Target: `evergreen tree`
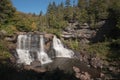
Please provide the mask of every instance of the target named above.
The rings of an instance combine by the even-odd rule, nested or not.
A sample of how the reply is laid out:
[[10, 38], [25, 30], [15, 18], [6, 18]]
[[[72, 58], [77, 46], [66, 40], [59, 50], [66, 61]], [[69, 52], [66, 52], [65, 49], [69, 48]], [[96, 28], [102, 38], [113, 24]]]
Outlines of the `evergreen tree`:
[[68, 7], [72, 4], [70, 4], [70, 0], [66, 0], [65, 4], [67, 8]]
[[76, 5], [80, 8], [78, 9], [85, 9], [87, 6], [87, 0], [78, 0], [78, 4]]
[[50, 3], [48, 7], [47, 15], [49, 27], [55, 27], [56, 15], [56, 11], [57, 11], [55, 2], [51, 3], [53, 4]]
[[64, 12], [64, 16], [65, 20], [69, 21], [73, 19], [73, 8], [70, 3], [70, 0], [66, 0], [65, 4], [66, 6], [64, 10], [66, 10]]
[[42, 16], [43, 14], [42, 10], [41, 12], [40, 10], [39, 16]]
[[7, 23], [11, 20], [9, 19], [12, 18], [14, 14], [15, 10], [14, 6], [13, 8], [11, 1], [10, 3], [10, 0], [0, 0], [0, 24]]

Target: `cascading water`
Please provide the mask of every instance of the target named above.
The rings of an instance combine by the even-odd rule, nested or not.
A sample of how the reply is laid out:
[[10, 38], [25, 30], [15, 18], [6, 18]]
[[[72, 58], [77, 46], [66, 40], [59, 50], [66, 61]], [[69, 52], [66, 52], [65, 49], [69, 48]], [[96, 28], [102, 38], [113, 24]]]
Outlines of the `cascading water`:
[[27, 39], [29, 43], [30, 42], [29, 37], [26, 36], [28, 35], [20, 35], [18, 36], [17, 45], [17, 49], [16, 49], [18, 56], [18, 61], [16, 62], [21, 63], [28, 65], [30, 65], [30, 64], [33, 60], [31, 56], [30, 57], [29, 49], [27, 49], [31, 46], [26, 45], [27, 43], [26, 44]]
[[74, 54], [74, 52], [73, 51], [68, 49], [64, 47], [60, 40], [61, 39], [59, 39], [55, 36], [54, 35], [53, 42], [53, 47], [56, 53], [55, 52], [57, 58], [58, 57], [65, 57], [72, 58]]
[[[32, 62], [38, 60], [36, 61], [40, 61], [41, 64], [46, 64], [52, 62], [52, 61], [44, 50], [44, 39], [43, 35], [31, 34], [26, 34], [22, 35], [19, 35], [18, 37], [17, 44], [17, 48], [16, 50], [18, 55], [18, 59], [17, 61], [18, 63], [22, 63], [26, 65], [30, 65], [31, 63]], [[55, 57], [63, 57], [72, 58], [74, 54], [74, 53], [73, 51], [68, 49], [64, 47], [60, 40], [61, 39], [58, 39], [55, 35], [53, 38], [53, 48], [55, 51]]]
[[41, 60], [41, 64], [44, 64], [52, 62], [52, 61], [48, 56], [46, 52], [45, 54], [44, 47], [44, 40], [43, 35], [40, 35], [40, 47], [41, 47], [39, 52], [36, 54], [38, 54], [38, 58], [40, 62]]
[[[53, 63], [52, 61], [47, 54], [44, 49], [44, 36], [42, 35], [35, 34], [31, 33], [33, 34], [26, 34], [18, 35], [17, 45], [17, 49], [16, 50], [18, 55], [18, 59], [17, 62], [21, 64], [21, 63], [25, 65], [31, 65], [30, 68], [31, 69], [39, 71], [39, 67], [38, 66], [40, 66], [40, 64], [38, 63], [45, 64], [52, 62], [51, 64], [47, 65], [46, 64], [44, 68], [47, 68], [49, 70], [53, 70], [57, 68], [59, 68], [61, 70], [70, 71], [68, 72], [72, 71], [74, 65], [75, 67], [76, 65], [81, 67], [80, 69], [84, 71], [84, 70], [89, 72], [89, 73], [93, 71], [93, 69], [94, 68], [89, 69], [91, 68], [89, 67], [85, 64], [84, 64], [77, 59], [72, 58], [74, 57], [74, 52], [72, 50], [65, 48], [60, 40], [61, 39], [58, 39], [55, 35], [53, 38], [53, 43], [52, 48], [51, 46], [50, 49], [52, 50], [53, 54], [54, 52], [53, 50], [54, 49], [55, 50], [55, 54], [54, 56], [57, 57], [64, 57], [62, 58], [58, 58], [54, 59]], [[97, 74], [98, 75], [97, 71], [94, 71], [96, 73], [90, 73], [94, 76], [93, 74]], [[47, 42], [48, 42], [49, 42], [49, 40], [47, 41], [47, 39], [46, 40], [46, 44], [47, 46]], [[50, 40], [51, 43], [51, 38]], [[40, 70], [41, 72], [41, 67]], [[70, 58], [72, 59], [69, 59]], [[37, 68], [36, 67], [37, 65]]]
[[36, 60], [34, 57], [31, 56], [36, 54], [33, 53], [37, 53], [37, 61], [38, 60], [42, 63], [40, 64], [45, 64], [53, 61], [48, 57], [47, 53], [44, 52], [44, 42], [43, 35], [38, 36], [40, 35], [33, 35], [29, 34], [27, 35], [20, 35], [18, 36], [17, 45], [17, 49], [16, 49], [18, 56], [18, 61], [16, 62], [21, 63], [22, 63], [26, 65], [30, 65], [32, 61], [33, 62], [35, 60]]

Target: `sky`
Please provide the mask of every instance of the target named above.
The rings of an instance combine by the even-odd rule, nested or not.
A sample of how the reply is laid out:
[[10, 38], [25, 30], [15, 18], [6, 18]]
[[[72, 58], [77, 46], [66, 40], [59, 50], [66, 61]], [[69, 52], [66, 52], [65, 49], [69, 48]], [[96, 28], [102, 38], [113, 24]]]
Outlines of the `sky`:
[[[26, 13], [32, 13], [39, 14], [41, 10], [43, 13], [44, 14], [45, 14], [47, 10], [48, 5], [49, 3], [54, 1], [57, 5], [58, 4], [62, 2], [65, 2], [65, 0], [11, 0], [12, 3], [15, 8], [19, 11]], [[71, 4], [73, 1], [73, 0], [71, 0]], [[76, 1], [78, 0], [75, 0]]]

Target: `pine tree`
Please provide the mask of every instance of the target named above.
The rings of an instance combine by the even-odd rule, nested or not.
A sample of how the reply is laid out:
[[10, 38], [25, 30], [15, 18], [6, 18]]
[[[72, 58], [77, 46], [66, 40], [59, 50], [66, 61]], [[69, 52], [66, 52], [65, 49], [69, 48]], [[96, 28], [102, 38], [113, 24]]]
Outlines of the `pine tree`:
[[66, 0], [65, 4], [67, 8], [68, 7], [72, 4], [70, 4], [70, 0]]
[[49, 27], [55, 27], [56, 17], [56, 12], [57, 10], [55, 2], [54, 1], [51, 5], [51, 2], [48, 6], [47, 15]]
[[15, 10], [14, 6], [13, 8], [11, 1], [10, 3], [10, 0], [0, 0], [0, 24], [8, 23], [10, 20], [10, 18], [12, 18], [14, 14]]
[[43, 14], [42, 10], [41, 12], [40, 10], [39, 16], [42, 16]]
[[76, 5], [80, 8], [78, 9], [85, 9], [87, 6], [87, 0], [78, 0], [78, 4]]
[[73, 8], [70, 3], [71, 3], [70, 0], [66, 0], [65, 4], [66, 6], [64, 10], [65, 10], [64, 15], [65, 20], [69, 21], [73, 19]]

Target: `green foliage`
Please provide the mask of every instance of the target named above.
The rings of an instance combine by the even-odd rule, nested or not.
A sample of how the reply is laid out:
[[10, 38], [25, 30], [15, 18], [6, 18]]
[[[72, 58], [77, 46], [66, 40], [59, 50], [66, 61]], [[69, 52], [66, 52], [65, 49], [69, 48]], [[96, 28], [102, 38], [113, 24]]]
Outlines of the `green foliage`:
[[80, 15], [79, 14], [79, 19], [78, 19], [81, 24], [87, 22], [88, 22], [89, 17], [87, 13], [87, 10], [83, 9], [82, 8]]
[[1, 30], [2, 30], [6, 31], [8, 35], [12, 35], [13, 33], [17, 31], [16, 27], [12, 25], [2, 25], [0, 29]]
[[[61, 31], [66, 27], [68, 22], [72, 20], [76, 20], [77, 21], [81, 24], [88, 22], [91, 27], [92, 28], [96, 28], [96, 24], [103, 19], [108, 19], [108, 15], [111, 19], [115, 20], [116, 26], [114, 26], [118, 28], [114, 29], [114, 30], [118, 32], [114, 34], [119, 34], [120, 30], [120, 1], [118, 0], [97, 0], [78, 0], [78, 4], [73, 6], [71, 4], [70, 0], [66, 0], [65, 3], [63, 3], [56, 5], [56, 3], [54, 2], [49, 4], [47, 11], [47, 12], [44, 16], [41, 11], [39, 15], [31, 14], [26, 14], [21, 12], [15, 11], [15, 9], [12, 5], [10, 1], [11, 0], [1, 0], [0, 5], [1, 12], [0, 15], [0, 29], [3, 30], [7, 31], [8, 34], [12, 34], [16, 31], [34, 31], [38, 30], [39, 31], [53, 33], [59, 36], [61, 35]], [[94, 45], [90, 45], [91, 47], [89, 48], [90, 52], [102, 53], [106, 50], [107, 52], [107, 48], [108, 48], [106, 44], [99, 43]], [[73, 41], [71, 39], [70, 44], [71, 48], [75, 49], [75, 50], [79, 49], [78, 41], [77, 40]], [[100, 48], [96, 49], [95, 50], [97, 51], [94, 51], [94, 48], [98, 47]], [[105, 46], [105, 50], [103, 49]], [[101, 52], [99, 51], [101, 48]], [[118, 35], [117, 37], [119, 38]], [[13, 16], [14, 14], [14, 18]]]
[[109, 9], [109, 18], [113, 23], [114, 25], [112, 30], [111, 31], [112, 35], [110, 34], [109, 38], [110, 36], [113, 40], [113, 37], [115, 39], [119, 39], [120, 37], [119, 33], [120, 35], [120, 4], [119, 6], [120, 2], [119, 0], [114, 0], [116, 1], [112, 1], [112, 3]]
[[65, 8], [64, 19], [68, 21], [72, 19], [73, 19], [73, 7], [69, 6], [71, 7], [67, 7]]
[[120, 17], [118, 17], [117, 23], [116, 27], [120, 30]]
[[14, 17], [13, 20], [14, 21], [13, 25], [15, 25], [18, 31], [33, 31], [37, 30], [37, 20], [38, 20], [34, 15], [33, 13], [33, 15], [29, 14], [28, 15], [24, 13], [18, 12], [16, 12]]
[[70, 47], [74, 50], [79, 50], [79, 43], [77, 39], [74, 41], [70, 40]]
[[67, 46], [73, 50], [75, 50], [79, 51], [80, 47], [79, 42], [76, 38], [75, 40], [63, 41]]
[[112, 3], [109, 9], [109, 16], [113, 19], [117, 20], [120, 16], [120, 4], [119, 6], [120, 2], [120, 1], [115, 1], [117, 0], [113, 1], [113, 5]]
[[0, 0], [0, 24], [9, 23], [11, 17], [13, 17], [15, 10], [15, 9], [12, 5], [10, 1], [11, 0]]
[[87, 7], [87, 3], [86, 0], [78, 0], [78, 4], [76, 5], [80, 8], [78, 9], [85, 9]]
[[61, 30], [62, 31], [61, 29], [49, 28], [47, 29], [46, 27], [45, 31], [49, 33], [55, 34], [56, 36], [61, 37], [61, 32], [62, 34]]
[[97, 43], [89, 45], [89, 47], [87, 49], [88, 53], [92, 54], [96, 54], [101, 57], [106, 58], [107, 56], [107, 54], [109, 54], [110, 47], [109, 46], [110, 43], [108, 42], [100, 42], [102, 43]]
[[118, 40], [114, 40], [109, 44], [110, 50], [111, 53], [108, 55], [108, 58], [113, 61], [119, 61], [120, 59], [120, 39], [116, 39]]
[[5, 59], [12, 57], [11, 56], [11, 55], [7, 49], [7, 46], [5, 44], [7, 43], [1, 40], [0, 41], [0, 58]]
[[62, 26], [60, 22], [63, 21], [71, 22], [70, 21], [72, 20], [79, 21], [80, 24], [87, 23], [91, 26], [90, 27], [94, 29], [95, 28], [97, 28], [97, 26], [96, 26], [99, 21], [103, 20], [108, 19], [109, 13], [110, 15], [109, 11], [110, 7], [116, 2], [118, 1], [111, 1], [114, 3], [109, 2], [109, 0], [98, 0], [100, 1], [96, 0], [78, 0], [78, 4], [73, 6], [70, 4], [70, 0], [66, 0], [64, 4], [66, 5], [61, 4], [59, 5], [54, 4], [56, 3], [49, 4], [47, 14], [47, 18], [49, 27], [54, 28], [56, 28], [56, 26], [62, 29], [64, 27], [60, 27]]
[[120, 50], [120, 39], [116, 39], [118, 40], [113, 40], [111, 44], [111, 48], [112, 47], [115, 49], [120, 51], [119, 48]]
[[53, 4], [49, 4], [48, 9], [47, 15], [48, 23], [49, 27], [52, 28], [61, 29], [65, 27], [67, 23], [64, 19], [64, 15], [63, 11], [64, 11], [63, 3], [62, 3], [59, 5], [57, 7], [55, 3], [51, 3]]
[[[0, 4], [0, 7], [2, 10], [0, 14], [1, 23], [0, 24], [1, 26], [4, 22], [4, 24], [8, 22], [13, 25], [19, 30], [17, 31], [32, 31], [37, 30], [42, 31], [42, 28], [44, 28], [43, 31], [46, 28], [52, 28], [61, 29], [61, 30], [67, 26], [67, 23], [72, 20], [76, 20], [79, 21], [80, 24], [82, 24], [86, 22], [88, 22], [91, 27], [94, 28], [96, 27], [97, 22], [103, 19], [107, 19], [108, 15], [109, 14], [113, 15], [112, 14], [116, 15], [116, 18], [118, 18], [117, 23], [117, 27], [119, 27], [120, 25], [120, 19], [118, 15], [120, 10], [119, 5], [119, 3], [120, 1], [115, 0], [115, 1], [110, 0], [112, 2], [109, 2], [109, 0], [88, 0], [78, 0], [78, 4], [76, 6], [74, 1], [74, 6], [72, 6], [70, 0], [66, 0], [65, 3], [63, 3], [56, 5], [56, 3], [54, 2], [49, 4], [47, 11], [47, 12], [44, 16], [41, 11], [39, 15], [31, 14], [27, 14], [19, 12], [15, 12], [15, 10], [10, 1], [8, 0], [2, 0]], [[108, 9], [110, 8], [112, 9], [114, 13], [111, 14], [111, 12], [109, 13]], [[11, 17], [14, 15], [14, 16], [12, 19]], [[4, 5], [5, 4], [7, 5]]]

